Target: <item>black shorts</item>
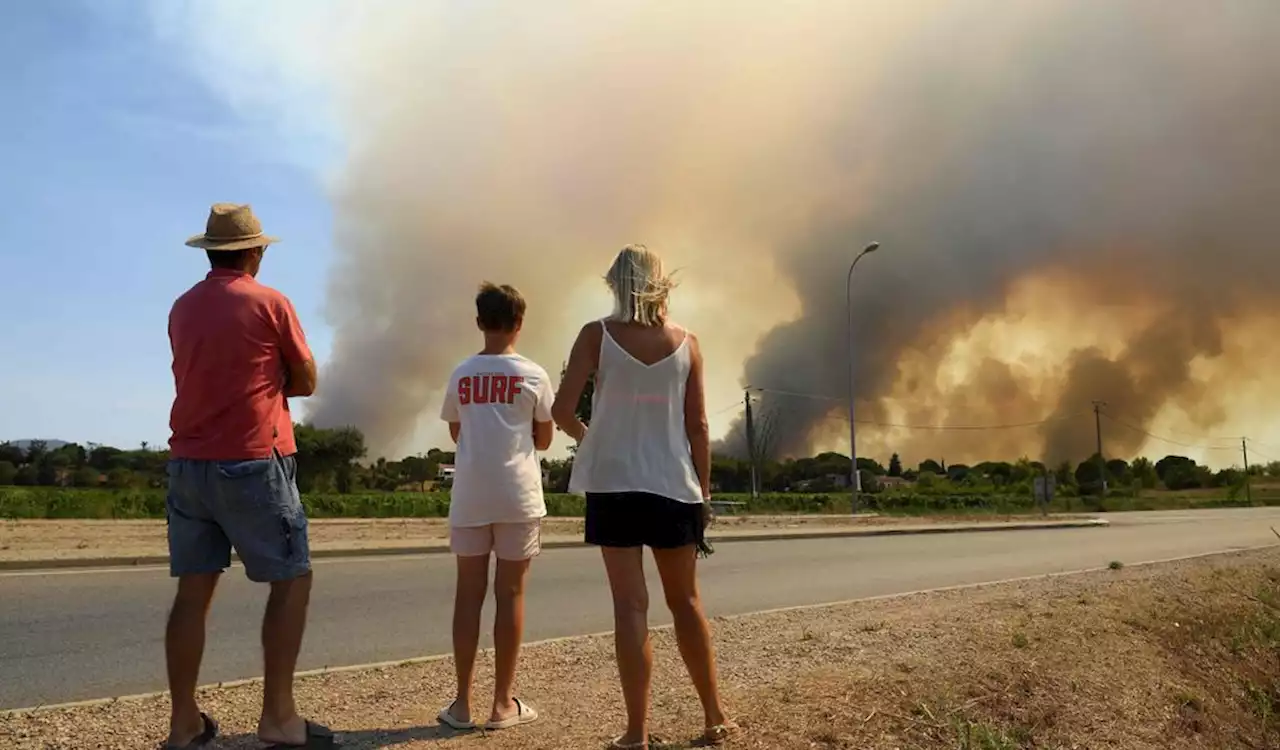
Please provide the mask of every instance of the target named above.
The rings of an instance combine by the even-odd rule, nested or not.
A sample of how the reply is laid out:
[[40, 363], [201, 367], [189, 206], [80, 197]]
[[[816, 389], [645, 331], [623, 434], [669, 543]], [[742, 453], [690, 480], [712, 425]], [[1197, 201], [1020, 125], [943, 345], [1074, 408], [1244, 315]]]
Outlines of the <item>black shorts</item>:
[[605, 547], [637, 547], [646, 546], [658, 549], [673, 549], [701, 543], [705, 529], [702, 504], [681, 502], [661, 496], [642, 492], [624, 492], [620, 493], [586, 493], [585, 540], [587, 544]]

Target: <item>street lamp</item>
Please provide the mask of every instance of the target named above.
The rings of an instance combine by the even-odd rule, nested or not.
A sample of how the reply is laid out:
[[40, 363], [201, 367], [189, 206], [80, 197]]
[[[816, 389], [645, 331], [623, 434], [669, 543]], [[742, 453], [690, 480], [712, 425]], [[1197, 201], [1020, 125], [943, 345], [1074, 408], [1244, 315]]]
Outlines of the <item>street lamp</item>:
[[880, 248], [880, 242], [871, 242], [856, 256], [850, 265], [846, 281], [846, 313], [848, 356], [849, 418], [851, 466], [851, 512], [856, 513], [859, 495], [861, 491], [860, 473], [857, 468], [856, 445], [855, 398], [855, 354], [852, 297], [852, 280], [855, 267], [862, 257]]

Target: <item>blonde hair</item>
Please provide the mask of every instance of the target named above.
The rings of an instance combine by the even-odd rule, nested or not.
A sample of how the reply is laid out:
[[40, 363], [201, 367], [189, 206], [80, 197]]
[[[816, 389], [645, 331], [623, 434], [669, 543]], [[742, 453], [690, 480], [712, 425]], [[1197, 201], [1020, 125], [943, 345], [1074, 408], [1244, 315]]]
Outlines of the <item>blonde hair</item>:
[[665, 275], [661, 258], [643, 245], [633, 244], [621, 249], [606, 275], [605, 280], [614, 297], [614, 311], [610, 319], [618, 322], [635, 323], [645, 326], [662, 326], [666, 323], [669, 291], [676, 286], [670, 275]]

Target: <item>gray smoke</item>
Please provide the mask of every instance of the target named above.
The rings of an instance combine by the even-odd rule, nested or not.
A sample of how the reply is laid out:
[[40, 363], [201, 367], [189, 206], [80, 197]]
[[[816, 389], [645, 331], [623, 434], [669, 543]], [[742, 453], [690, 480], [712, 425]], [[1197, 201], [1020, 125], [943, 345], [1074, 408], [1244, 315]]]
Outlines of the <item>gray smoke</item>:
[[[873, 238], [885, 247], [858, 267], [855, 296], [859, 414], [871, 419], [917, 423], [999, 423], [1077, 414], [1101, 398], [1142, 428], [1169, 402], [1182, 405], [1196, 424], [1215, 425], [1224, 379], [1211, 389], [1193, 373], [1196, 360], [1238, 356], [1224, 340], [1224, 326], [1256, 327], [1274, 318], [1280, 155], [1273, 140], [1280, 127], [1280, 54], [1272, 38], [1280, 10], [1268, 0], [1210, 4], [1145, 0], [1117, 3], [960, 1], [946, 4], [808, 3], [794, 8], [755, 0], [680, 8], [580, 3], [553, 13], [501, 1], [430, 13], [409, 9], [357, 41], [365, 50], [341, 81], [352, 154], [336, 193], [340, 262], [329, 299], [336, 346], [312, 415], [319, 424], [357, 424], [377, 453], [405, 448], [456, 359], [475, 344], [470, 295], [482, 278], [519, 286], [531, 301], [526, 350], [549, 366], [559, 363], [587, 312], [578, 290], [600, 275], [614, 250], [634, 240], [665, 250], [685, 269], [686, 294], [701, 301], [687, 315], [724, 368], [745, 356], [744, 384], [841, 397], [845, 393], [844, 271], [855, 252]], [[953, 340], [979, 321], [1005, 312], [1015, 288], [1036, 279], [1061, 295], [1046, 301], [1065, 319], [1101, 309], [1114, 316], [1089, 346], [1060, 352], [1065, 369], [1049, 378], [992, 358], [976, 363], [962, 387], [940, 385], [930, 367], [944, 359]], [[873, 450], [969, 459], [1027, 454], [1072, 458], [1092, 451], [1091, 421], [1061, 419], [1038, 430], [963, 433], [868, 431]], [[775, 418], [779, 453], [804, 453], [843, 429], [836, 402], [767, 395], [763, 407]], [[1116, 452], [1138, 448], [1142, 435], [1116, 436]]]

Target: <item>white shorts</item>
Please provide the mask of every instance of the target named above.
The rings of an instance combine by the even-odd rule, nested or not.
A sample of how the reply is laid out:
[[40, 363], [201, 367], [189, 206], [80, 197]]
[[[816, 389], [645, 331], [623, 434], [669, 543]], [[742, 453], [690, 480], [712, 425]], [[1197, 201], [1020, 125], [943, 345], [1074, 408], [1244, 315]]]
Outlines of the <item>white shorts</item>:
[[528, 560], [540, 553], [540, 520], [534, 520], [520, 523], [502, 523], [476, 527], [450, 527], [450, 550], [459, 557], [485, 556], [494, 553], [500, 560], [515, 561]]

